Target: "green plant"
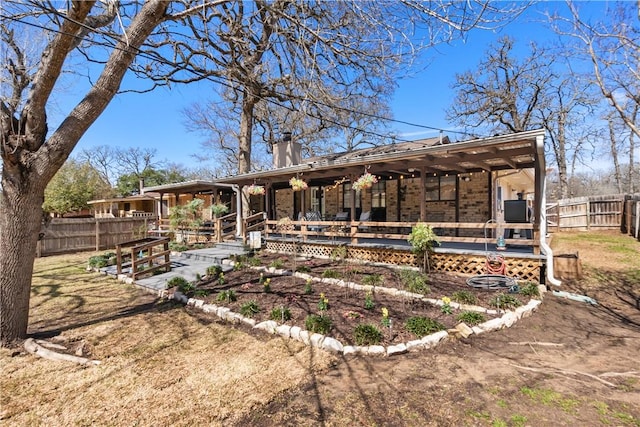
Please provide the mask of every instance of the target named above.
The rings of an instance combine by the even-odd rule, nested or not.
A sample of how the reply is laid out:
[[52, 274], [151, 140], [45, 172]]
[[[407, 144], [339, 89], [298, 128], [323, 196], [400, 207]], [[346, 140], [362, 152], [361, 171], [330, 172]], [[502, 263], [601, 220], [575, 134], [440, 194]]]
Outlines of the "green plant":
[[218, 277], [223, 271], [221, 266], [217, 265], [212, 265], [206, 268], [206, 275], [210, 278], [214, 279]]
[[429, 293], [430, 289], [428, 285], [428, 277], [424, 274], [418, 271], [409, 269], [402, 269], [399, 274], [400, 280], [409, 292], [425, 295]]
[[296, 267], [296, 272], [304, 273], [308, 273], [312, 271], [311, 270], [308, 266], [303, 265]]
[[375, 308], [375, 303], [373, 299], [373, 295], [371, 292], [367, 292], [365, 295], [364, 309], [371, 310], [374, 308]]
[[385, 307], [383, 307], [381, 311], [382, 311], [382, 317], [381, 324], [386, 327], [390, 328], [391, 326], [391, 320], [389, 317], [389, 313], [387, 308]]
[[174, 287], [178, 287], [179, 288], [188, 284], [189, 284], [188, 280], [181, 276], [174, 276], [169, 279], [166, 284], [168, 288]]
[[333, 262], [340, 260], [345, 259], [347, 255], [347, 250], [346, 246], [338, 246], [331, 251], [330, 258]]
[[305, 322], [305, 327], [308, 331], [322, 334], [326, 334], [330, 331], [332, 324], [331, 319], [326, 315], [317, 315], [311, 314], [306, 317]]
[[337, 271], [333, 269], [325, 269], [327, 270], [323, 271], [322, 276], [324, 278], [338, 278], [340, 277], [340, 273]]
[[419, 316], [409, 318], [405, 324], [406, 329], [417, 336], [422, 337], [438, 331], [446, 329], [444, 325], [432, 319], [425, 317]]
[[199, 297], [204, 297], [208, 295], [209, 293], [209, 291], [205, 289], [196, 289], [194, 293], [194, 296]]
[[233, 271], [240, 271], [244, 269], [246, 267], [244, 263], [242, 262], [236, 261], [233, 266]]
[[270, 283], [271, 285], [271, 280], [270, 278], [266, 278], [263, 282], [262, 284], [263, 286], [263, 291], [266, 293], [270, 293], [271, 291]]
[[478, 301], [477, 300], [476, 296], [470, 292], [465, 290], [461, 290], [463, 291], [457, 291], [452, 294], [451, 298], [452, 300], [462, 304], [474, 304]]
[[312, 283], [312, 279], [307, 279], [304, 289], [304, 294], [308, 295], [312, 293], [313, 293]]
[[261, 261], [259, 258], [255, 257], [249, 257], [248, 260], [248, 264], [253, 267], [256, 267], [261, 265]]
[[222, 290], [224, 291], [220, 291], [217, 295], [216, 300], [220, 302], [232, 302], [237, 300], [236, 296], [235, 291], [231, 290]]
[[286, 307], [277, 307], [272, 309], [270, 315], [270, 319], [273, 320], [284, 322], [290, 320], [292, 317], [290, 309]]
[[440, 243], [431, 226], [425, 223], [417, 223], [412, 229], [411, 233], [408, 240], [412, 247], [412, 251], [423, 257], [423, 262], [421, 267], [422, 271], [430, 271], [429, 258], [429, 254], [433, 252], [434, 245], [439, 245]]
[[202, 280], [202, 276], [198, 273], [196, 273], [196, 277], [195, 280], [196, 282], [200, 282]]
[[383, 283], [383, 278], [381, 274], [371, 274], [366, 276], [362, 278], [362, 283], [365, 285], [373, 286], [374, 287], [379, 285]]
[[360, 324], [355, 327], [354, 332], [354, 340], [357, 345], [374, 345], [378, 344], [382, 341], [383, 335], [381, 331], [375, 326], [370, 324]]
[[520, 287], [519, 293], [522, 295], [532, 297], [539, 297], [540, 295], [539, 289], [537, 284], [532, 282], [528, 282], [526, 283]]
[[277, 259], [270, 262], [269, 267], [277, 269], [282, 269], [284, 265], [284, 261], [281, 259]]
[[223, 286], [225, 282], [225, 277], [223, 272], [221, 272], [218, 277], [218, 284], [221, 286]]
[[179, 252], [183, 252], [187, 250], [188, 250], [188, 246], [182, 243], [179, 243], [175, 241], [170, 241], [169, 244], [169, 249], [172, 251]]
[[108, 264], [108, 259], [103, 255], [96, 255], [98, 256], [94, 256], [90, 257], [88, 262], [90, 267], [97, 268], [102, 268], [107, 266]]
[[252, 317], [260, 311], [259, 307], [256, 301], [251, 300], [241, 305], [240, 310], [240, 314], [244, 315], [243, 316], [251, 318]]
[[471, 325], [475, 325], [481, 323], [485, 321], [485, 317], [482, 313], [476, 312], [466, 311], [461, 313], [457, 316], [457, 320], [465, 323]]
[[326, 311], [329, 307], [329, 302], [328, 298], [326, 298], [324, 293], [321, 293], [320, 295], [320, 299], [318, 303], [318, 309], [322, 312]]
[[499, 294], [490, 300], [489, 305], [496, 308], [501, 309], [506, 309], [515, 308], [521, 305], [521, 302], [514, 296], [510, 294]]
[[229, 209], [225, 204], [221, 203], [217, 203], [212, 205], [211, 205], [210, 209], [215, 218], [217, 218], [220, 216], [224, 215], [229, 212]]
[[441, 307], [441, 312], [444, 314], [452, 314], [452, 308], [450, 304], [451, 303], [451, 299], [449, 297], [445, 296], [441, 299], [443, 303], [443, 305]]

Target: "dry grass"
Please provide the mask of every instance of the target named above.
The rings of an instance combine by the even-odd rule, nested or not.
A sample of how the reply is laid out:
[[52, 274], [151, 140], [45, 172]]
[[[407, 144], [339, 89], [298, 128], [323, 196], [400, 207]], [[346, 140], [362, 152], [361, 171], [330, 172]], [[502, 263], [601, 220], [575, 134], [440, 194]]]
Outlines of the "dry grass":
[[18, 354], [6, 349], [0, 350], [2, 373], [0, 380], [0, 419], [12, 425], [214, 425], [231, 422], [257, 406], [269, 402], [283, 392], [307, 381], [332, 362], [331, 357], [290, 340], [251, 334], [191, 313], [179, 305], [159, 301], [138, 289], [83, 269], [90, 254], [52, 257], [36, 260], [31, 306], [30, 332], [43, 336], [56, 336], [67, 342], [84, 342], [90, 357], [102, 361], [100, 366], [83, 367], [64, 362], [50, 362], [22, 352]]

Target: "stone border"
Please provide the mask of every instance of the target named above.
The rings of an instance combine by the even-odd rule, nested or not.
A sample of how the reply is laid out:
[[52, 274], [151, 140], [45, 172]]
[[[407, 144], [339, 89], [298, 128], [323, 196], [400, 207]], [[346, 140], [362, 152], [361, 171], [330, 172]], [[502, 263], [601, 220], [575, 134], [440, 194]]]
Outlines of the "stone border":
[[[356, 354], [372, 356], [391, 356], [408, 352], [426, 350], [435, 347], [453, 337], [462, 337], [466, 338], [472, 335], [477, 335], [510, 327], [522, 318], [530, 316], [543, 301], [532, 299], [525, 305], [519, 307], [512, 311], [492, 310], [477, 306], [461, 304], [450, 302], [451, 307], [455, 309], [480, 312], [495, 315], [503, 313], [502, 317], [492, 319], [478, 325], [470, 327], [463, 322], [459, 324], [453, 329], [440, 331], [417, 340], [393, 345], [387, 347], [379, 345], [369, 346], [346, 346], [336, 339], [331, 337], [316, 333], [312, 333], [297, 326], [290, 326], [270, 320], [257, 323], [254, 319], [246, 317], [225, 307], [212, 304], [205, 304], [203, 300], [188, 297], [177, 291], [172, 294], [161, 291], [162, 296], [202, 310], [203, 312], [215, 314], [220, 318], [231, 323], [242, 323], [268, 333], [299, 341], [303, 343], [329, 352], [347, 355]], [[341, 279], [321, 278], [302, 273], [268, 267], [260, 266], [248, 268], [273, 274], [287, 276], [291, 275], [306, 280], [310, 279], [316, 282], [327, 283], [355, 290], [373, 291], [375, 287], [368, 285], [362, 285], [352, 282], [345, 282]], [[394, 288], [376, 287], [375, 291], [397, 296], [401, 296], [418, 299], [439, 306], [443, 305], [443, 301], [423, 297], [422, 295], [400, 290]], [[234, 266], [233, 260], [223, 260], [223, 264]]]

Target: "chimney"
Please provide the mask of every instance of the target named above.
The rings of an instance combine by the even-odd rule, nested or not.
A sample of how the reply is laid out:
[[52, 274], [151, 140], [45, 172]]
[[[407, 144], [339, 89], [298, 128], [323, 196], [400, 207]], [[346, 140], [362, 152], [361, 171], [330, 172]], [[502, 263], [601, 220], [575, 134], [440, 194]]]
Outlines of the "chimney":
[[144, 190], [145, 182], [144, 177], [140, 177], [139, 180], [139, 193], [140, 195], [144, 195]]
[[297, 165], [301, 163], [301, 144], [293, 141], [291, 132], [284, 132], [281, 141], [276, 142], [273, 146], [273, 167], [277, 169], [278, 168]]

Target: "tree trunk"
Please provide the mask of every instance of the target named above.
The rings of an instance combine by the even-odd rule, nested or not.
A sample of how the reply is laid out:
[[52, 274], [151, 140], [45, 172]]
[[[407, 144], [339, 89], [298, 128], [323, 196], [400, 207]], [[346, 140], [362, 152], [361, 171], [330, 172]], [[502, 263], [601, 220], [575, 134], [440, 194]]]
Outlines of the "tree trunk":
[[0, 281], [0, 343], [4, 348], [15, 344], [18, 339], [26, 338], [29, 314], [29, 303], [34, 260], [37, 242], [41, 227], [42, 217], [42, 206], [44, 199], [44, 188], [40, 185], [30, 185], [30, 182], [38, 180], [26, 174], [17, 176], [5, 168], [2, 175], [12, 175], [12, 179], [3, 176], [4, 187], [1, 193], [0, 226]]
[[[257, 101], [257, 97], [247, 89], [243, 93], [241, 118], [240, 123], [239, 144], [238, 163], [238, 171], [240, 174], [250, 172], [251, 168], [252, 128], [253, 130], [254, 111]], [[242, 205], [243, 209], [242, 216], [244, 218], [250, 216], [250, 198], [245, 186], [240, 193], [242, 200]]]
[[559, 117], [558, 124], [556, 159], [558, 167], [558, 171], [560, 192], [560, 198], [564, 199], [569, 196], [568, 191], [569, 186], [568, 184], [566, 151], [565, 122], [564, 118], [566, 114], [561, 112]]
[[609, 129], [610, 143], [610, 150], [612, 158], [614, 165], [614, 175], [616, 187], [618, 194], [621, 194], [623, 191], [623, 186], [621, 173], [619, 161], [618, 150], [616, 143], [616, 136], [614, 127], [614, 123], [611, 119], [608, 122]]

